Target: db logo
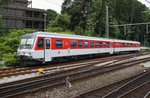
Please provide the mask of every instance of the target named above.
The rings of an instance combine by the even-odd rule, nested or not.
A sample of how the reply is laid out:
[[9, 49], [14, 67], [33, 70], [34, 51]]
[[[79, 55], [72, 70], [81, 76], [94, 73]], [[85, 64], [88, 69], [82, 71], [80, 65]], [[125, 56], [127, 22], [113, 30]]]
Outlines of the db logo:
[[58, 54], [60, 54], [60, 51], [58, 51]]

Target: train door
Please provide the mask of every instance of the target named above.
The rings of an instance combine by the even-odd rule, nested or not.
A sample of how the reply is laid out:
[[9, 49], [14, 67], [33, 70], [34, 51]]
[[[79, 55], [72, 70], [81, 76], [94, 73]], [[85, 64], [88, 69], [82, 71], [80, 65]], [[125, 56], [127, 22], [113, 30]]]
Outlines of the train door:
[[45, 60], [45, 62], [51, 61], [51, 54], [52, 56], [51, 51], [51, 38], [45, 38], [45, 51], [44, 52], [45, 56], [44, 54]]
[[110, 54], [113, 54], [114, 50], [113, 46], [113, 42], [110, 42]]

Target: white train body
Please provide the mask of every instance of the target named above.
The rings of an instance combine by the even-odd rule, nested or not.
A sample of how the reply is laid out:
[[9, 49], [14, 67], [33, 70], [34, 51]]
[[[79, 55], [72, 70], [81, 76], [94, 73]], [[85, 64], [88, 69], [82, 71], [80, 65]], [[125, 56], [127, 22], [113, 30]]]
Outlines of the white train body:
[[102, 38], [92, 37], [84, 36], [72, 35], [53, 33], [40, 32], [36, 32], [34, 33], [26, 34], [21, 37], [21, 41], [20, 45], [18, 49], [18, 56], [22, 59], [26, 59], [39, 61], [44, 62], [49, 62], [53, 60], [55, 58], [78, 56], [85, 55], [98, 54], [102, 54], [106, 53], [108, 54], [112, 54], [120, 52], [124, 52], [129, 51], [129, 52], [136, 51], [140, 51], [140, 42], [132, 41], [119, 40]]

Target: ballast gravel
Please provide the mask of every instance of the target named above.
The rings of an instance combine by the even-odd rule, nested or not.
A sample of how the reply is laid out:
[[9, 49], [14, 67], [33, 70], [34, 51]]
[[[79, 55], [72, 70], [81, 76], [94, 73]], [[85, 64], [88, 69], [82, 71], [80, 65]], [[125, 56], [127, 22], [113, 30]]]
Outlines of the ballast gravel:
[[[28, 93], [24, 95], [18, 96], [18, 98], [73, 98], [73, 97], [82, 93], [85, 92], [95, 89], [107, 86], [114, 83], [125, 79], [136, 75], [145, 71], [150, 68], [148, 67], [144, 67], [140, 66], [140, 63], [139, 65], [135, 65], [130, 67], [118, 70], [111, 72], [106, 73], [98, 75], [97, 76], [88, 78], [74, 82], [71, 82], [71, 87], [69, 90], [66, 86], [66, 85], [61, 86], [57, 86], [54, 88], [49, 88], [42, 90], [37, 91], [39, 92], [32, 93]], [[150, 62], [148, 63], [147, 64], [147, 65], [150, 64]]]

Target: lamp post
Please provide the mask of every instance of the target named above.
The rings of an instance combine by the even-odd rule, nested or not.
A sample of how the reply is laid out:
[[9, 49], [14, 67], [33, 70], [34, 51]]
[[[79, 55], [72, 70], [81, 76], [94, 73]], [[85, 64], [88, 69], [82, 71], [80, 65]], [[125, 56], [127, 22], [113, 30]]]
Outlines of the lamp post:
[[44, 31], [46, 31], [46, 19], [47, 13], [45, 11], [44, 16]]
[[109, 16], [108, 5], [106, 3], [106, 37], [109, 38]]

